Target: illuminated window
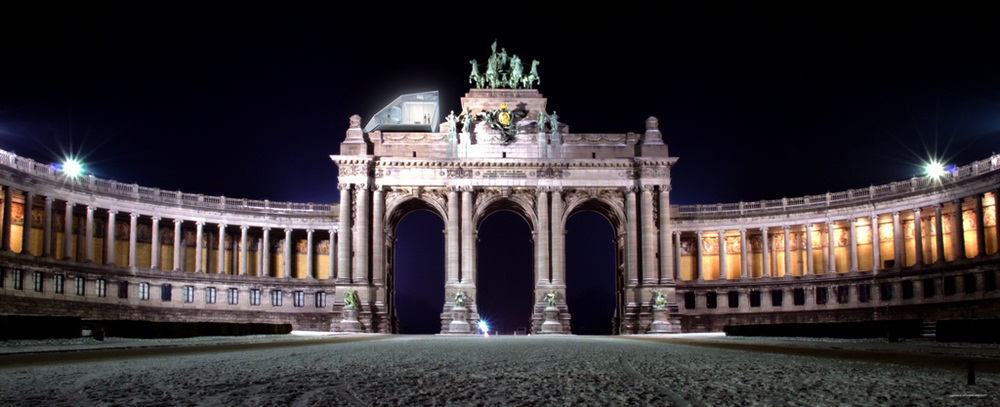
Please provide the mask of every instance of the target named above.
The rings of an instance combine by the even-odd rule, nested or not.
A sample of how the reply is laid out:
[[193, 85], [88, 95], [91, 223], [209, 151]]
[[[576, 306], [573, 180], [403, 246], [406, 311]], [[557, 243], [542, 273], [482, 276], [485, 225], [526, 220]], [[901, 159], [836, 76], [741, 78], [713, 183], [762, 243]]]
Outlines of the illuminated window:
[[271, 293], [271, 298], [272, 306], [273, 306], [277, 307], [282, 306], [282, 294], [281, 290], [272, 290]]
[[229, 288], [228, 291], [227, 297], [227, 301], [229, 305], [237, 305], [238, 303], [238, 294], [239, 292], [237, 288]]
[[56, 274], [54, 277], [54, 292], [57, 294], [64, 294], [64, 281], [65, 277], [61, 274]]
[[150, 287], [149, 283], [143, 282], [139, 284], [139, 290], [140, 300], [149, 300], [150, 292]]
[[326, 306], [327, 297], [327, 293], [323, 292], [318, 292], [316, 293], [315, 294], [315, 304], [317, 308], [325, 308]]
[[43, 290], [43, 273], [41, 272], [34, 272], [33, 275], [33, 281], [34, 291], [37, 292], [42, 292]]
[[96, 282], [96, 292], [98, 297], [104, 298], [106, 297], [107, 285], [107, 281], [104, 279], [98, 279]]
[[186, 303], [190, 303], [194, 302], [194, 294], [195, 290], [193, 286], [184, 286], [183, 289], [183, 301]]
[[85, 294], [85, 281], [84, 277], [80, 276], [76, 276], [78, 277], [75, 277], [75, 292], [77, 296], [84, 296]]
[[293, 306], [296, 307], [304, 307], [304, 292], [300, 291], [296, 291], [294, 292], [293, 293]]
[[214, 287], [206, 287], [206, 303], [209, 304], [215, 304], [216, 302], [216, 288]]
[[259, 289], [251, 289], [250, 292], [250, 305], [253, 306], [259, 306], [261, 302], [261, 290]]

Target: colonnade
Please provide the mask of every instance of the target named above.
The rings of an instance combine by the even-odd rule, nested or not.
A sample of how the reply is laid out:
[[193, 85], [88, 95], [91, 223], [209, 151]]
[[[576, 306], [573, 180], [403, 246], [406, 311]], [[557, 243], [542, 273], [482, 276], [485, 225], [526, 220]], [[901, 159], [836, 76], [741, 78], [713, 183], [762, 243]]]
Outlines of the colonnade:
[[682, 279], [697, 281], [784, 277], [898, 269], [904, 267], [916, 268], [997, 253], [1000, 240], [1000, 228], [996, 227], [996, 203], [1000, 190], [943, 201], [918, 204], [906, 209], [896, 208], [888, 212], [855, 213], [840, 219], [816, 220], [737, 228], [722, 226], [715, 228], [676, 229], [673, 233], [675, 248], [675, 269], [680, 271]]
[[[232, 220], [210, 222], [202, 219], [168, 218], [161, 215], [81, 204], [48, 196], [37, 197], [32, 191], [21, 190], [15, 195], [15, 188], [3, 184], [2, 227], [0, 231], [0, 250], [38, 257], [109, 265], [139, 269], [237, 275], [244, 276], [320, 279], [335, 275], [335, 244], [338, 228], [332, 224], [325, 230], [264, 225], [238, 222], [240, 218], [227, 214]], [[14, 236], [15, 201], [18, 197], [21, 202], [23, 222], [19, 236]], [[305, 266], [297, 264], [293, 248], [304, 236]], [[318, 253], [317, 235], [329, 238], [326, 253]], [[106, 216], [104, 238], [96, 237], [100, 216]], [[194, 236], [193, 269], [189, 266], [188, 239]], [[58, 207], [63, 207], [61, 237], [57, 225]], [[329, 260], [324, 271], [318, 259], [320, 254], [328, 254]], [[35, 212], [41, 211], [41, 228], [33, 227]], [[140, 242], [139, 231], [148, 226], [151, 233]], [[127, 239], [115, 239], [119, 229], [127, 229]], [[272, 266], [272, 258], [280, 255], [281, 265]], [[281, 250], [272, 253], [271, 248], [276, 242]], [[161, 229], [173, 222], [172, 231]], [[272, 231], [282, 232], [275, 241]], [[140, 250], [148, 238], [149, 248]], [[42, 208], [34, 208], [40, 199], [43, 203]], [[164, 248], [173, 253], [163, 253]], [[120, 221], [127, 216], [128, 222]]]

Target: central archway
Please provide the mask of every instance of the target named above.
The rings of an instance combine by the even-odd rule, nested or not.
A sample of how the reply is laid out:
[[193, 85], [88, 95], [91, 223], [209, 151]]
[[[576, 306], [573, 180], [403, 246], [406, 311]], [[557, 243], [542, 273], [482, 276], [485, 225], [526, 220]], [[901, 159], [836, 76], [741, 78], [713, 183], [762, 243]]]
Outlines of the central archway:
[[598, 212], [590, 210], [576, 212], [570, 216], [566, 224], [566, 267], [568, 271], [566, 275], [566, 297], [567, 306], [573, 313], [572, 333], [579, 335], [610, 335], [615, 332], [616, 292], [617, 283], [616, 274], [615, 235], [608, 220]]
[[480, 224], [478, 229], [477, 258], [477, 299], [480, 318], [486, 320], [490, 325], [490, 330], [502, 334], [511, 334], [530, 331], [534, 302], [533, 244], [531, 231], [526, 221], [516, 213], [506, 209], [489, 214]]
[[438, 334], [441, 330], [440, 316], [442, 300], [445, 296], [444, 253], [444, 236], [440, 231], [444, 228], [442, 220], [434, 213], [428, 210], [417, 210], [404, 215], [396, 226], [395, 230], [393, 278], [396, 332], [402, 334]]

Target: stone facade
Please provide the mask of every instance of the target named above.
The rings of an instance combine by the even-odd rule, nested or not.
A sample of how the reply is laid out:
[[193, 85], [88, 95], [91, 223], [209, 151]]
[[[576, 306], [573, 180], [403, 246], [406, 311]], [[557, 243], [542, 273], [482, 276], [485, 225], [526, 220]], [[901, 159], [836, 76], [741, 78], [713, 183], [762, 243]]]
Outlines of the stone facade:
[[[445, 298], [441, 299], [441, 333], [466, 330], [456, 316], [453, 292], [468, 293], [461, 315], [473, 327], [478, 319], [476, 273], [476, 232], [483, 219], [499, 210], [513, 211], [525, 220], [532, 231], [534, 244], [534, 288], [533, 333], [571, 333], [572, 311], [566, 306], [565, 225], [568, 218], [582, 209], [599, 213], [610, 222], [616, 241], [615, 333], [716, 331], [728, 324], [896, 319], [936, 320], [997, 315], [996, 271], [1000, 230], [996, 224], [996, 199], [1000, 194], [1000, 156], [967, 165], [940, 181], [921, 178], [824, 195], [756, 202], [685, 206], [670, 205], [670, 168], [678, 159], [670, 157], [656, 118], [647, 119], [643, 133], [577, 134], [547, 114], [540, 128], [537, 114], [546, 110], [546, 99], [535, 89], [472, 89], [462, 100], [462, 112], [496, 109], [505, 103], [516, 115], [516, 132], [509, 140], [483, 120], [470, 128], [442, 124], [440, 133], [362, 132], [360, 117], [352, 117], [339, 155], [331, 156], [339, 172], [340, 204], [322, 205], [246, 200], [169, 191], [89, 177], [73, 179], [35, 161], [0, 150], [0, 186], [4, 190], [0, 238], [0, 313], [80, 316], [85, 318], [292, 323], [296, 329], [390, 332], [394, 329], [393, 236], [400, 219], [414, 210], [430, 210], [445, 223]], [[342, 295], [350, 289], [358, 295], [359, 306], [346, 314]], [[667, 294], [667, 308], [653, 311], [653, 292]]]

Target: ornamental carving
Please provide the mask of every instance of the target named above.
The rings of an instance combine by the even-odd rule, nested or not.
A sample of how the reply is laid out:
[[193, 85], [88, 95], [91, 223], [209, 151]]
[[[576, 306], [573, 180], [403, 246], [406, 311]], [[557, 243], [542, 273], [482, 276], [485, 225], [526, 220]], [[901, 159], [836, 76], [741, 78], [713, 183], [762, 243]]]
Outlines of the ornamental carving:
[[440, 174], [448, 178], [473, 178], [473, 170], [468, 170], [461, 168], [456, 168], [454, 169], [448, 169]]
[[339, 164], [339, 176], [360, 176], [368, 174], [368, 164]]
[[540, 178], [555, 179], [564, 178], [568, 176], [569, 172], [564, 170], [550, 167], [546, 167], [537, 171], [537, 177]]

